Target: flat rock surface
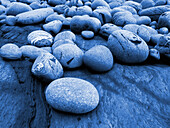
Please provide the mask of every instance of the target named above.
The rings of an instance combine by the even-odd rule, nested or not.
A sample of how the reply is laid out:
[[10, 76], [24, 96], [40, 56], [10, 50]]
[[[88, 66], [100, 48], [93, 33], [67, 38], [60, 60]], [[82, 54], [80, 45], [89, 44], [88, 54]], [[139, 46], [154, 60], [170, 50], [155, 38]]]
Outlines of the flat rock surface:
[[[97, 88], [100, 96], [100, 102], [98, 107], [93, 111], [87, 114], [77, 115], [60, 112], [51, 108], [45, 100], [44, 91], [48, 84], [43, 83], [31, 74], [31, 66], [34, 63], [28, 60], [9, 61], [0, 59], [0, 111], [0, 127], [5, 128], [48, 128], [110, 128], [144, 128], [142, 127], [151, 128], [168, 128], [170, 125], [170, 79], [169, 75], [170, 70], [170, 66], [162, 63], [157, 64], [153, 63], [147, 63], [139, 65], [127, 65], [115, 63], [111, 71], [99, 74], [91, 72], [84, 67], [79, 68], [75, 70], [68, 70], [64, 72], [64, 76], [68, 76], [81, 78], [90, 82]], [[26, 37], [32, 31], [41, 29], [40, 25], [20, 27], [16, 26], [8, 26], [2, 25], [0, 28], [0, 46], [1, 46], [7, 43], [14, 43], [20, 46], [27, 44]], [[81, 49], [86, 50], [98, 44], [106, 45], [106, 41], [102, 38], [96, 35], [93, 40], [85, 40], [78, 34], [76, 43]]]

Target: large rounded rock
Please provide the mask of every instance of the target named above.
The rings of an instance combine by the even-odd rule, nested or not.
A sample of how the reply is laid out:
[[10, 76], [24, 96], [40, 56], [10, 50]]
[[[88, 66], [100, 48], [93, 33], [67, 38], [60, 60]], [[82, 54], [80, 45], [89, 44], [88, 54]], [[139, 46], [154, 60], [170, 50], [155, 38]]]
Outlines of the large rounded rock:
[[98, 92], [94, 86], [90, 83], [89, 82], [78, 78], [67, 77], [65, 78], [61, 78], [54, 81], [50, 83], [45, 92], [45, 96], [48, 103], [54, 108], [61, 111], [79, 114], [86, 113], [91, 111], [94, 109], [95, 109], [99, 102], [99, 96]]
[[40, 8], [42, 9], [38, 9], [22, 13], [21, 13], [17, 15], [16, 14], [17, 21], [18, 23], [25, 24], [33, 24], [41, 22], [45, 20], [47, 16], [51, 15], [50, 14], [54, 13], [54, 10], [51, 8]]
[[85, 52], [83, 59], [84, 64], [91, 69], [98, 72], [103, 72], [108, 71], [112, 68], [113, 64], [114, 60], [113, 62], [113, 57], [111, 51], [106, 47], [102, 45], [98, 45], [93, 47], [92, 48]]
[[48, 53], [44, 53], [37, 57], [32, 67], [32, 70], [31, 70], [34, 75], [40, 78], [43, 78], [44, 81], [50, 81], [50, 82], [63, 76], [63, 69], [61, 65], [58, 61], [52, 54]]
[[149, 49], [145, 41], [137, 35], [129, 31], [125, 30], [118, 30], [116, 31], [115, 31], [109, 36], [108, 41], [108, 46], [115, 57], [119, 60], [125, 63], [138, 63], [142, 62], [146, 60], [149, 54]]
[[0, 50], [0, 53], [1, 57], [8, 59], [14, 60], [19, 59], [22, 57], [22, 53], [18, 46], [14, 44], [10, 43], [3, 45]]
[[53, 54], [59, 61], [64, 67], [69, 68], [76, 68], [81, 66], [83, 62], [83, 56], [84, 54], [82, 50], [74, 44], [73, 44], [67, 43], [69, 44], [64, 44], [57, 47], [53, 50]]
[[159, 17], [158, 23], [158, 27], [168, 27], [170, 30], [170, 11], [168, 11], [164, 13]]
[[13, 2], [9, 8], [7, 10], [6, 14], [9, 15], [15, 15], [25, 12], [30, 11], [33, 9], [28, 5], [23, 3], [17, 2]]
[[28, 43], [32, 45], [34, 45], [40, 47], [47, 46], [51, 46], [53, 42], [53, 36], [49, 33], [45, 31], [41, 30], [36, 30], [32, 32], [27, 36]]
[[71, 30], [76, 33], [80, 33], [84, 30], [90, 30], [94, 32], [95, 33], [97, 33], [99, 30], [101, 26], [101, 24], [100, 20], [97, 20], [99, 19], [92, 17], [87, 16], [89, 15], [85, 15], [83, 16], [75, 16], [71, 19], [70, 26]]

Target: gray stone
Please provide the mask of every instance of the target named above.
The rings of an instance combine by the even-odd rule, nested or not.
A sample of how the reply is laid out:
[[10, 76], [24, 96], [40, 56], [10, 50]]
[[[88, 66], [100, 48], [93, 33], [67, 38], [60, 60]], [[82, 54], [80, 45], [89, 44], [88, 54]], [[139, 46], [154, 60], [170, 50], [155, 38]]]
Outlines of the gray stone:
[[82, 37], [84, 37], [86, 39], [92, 39], [94, 36], [94, 32], [92, 31], [82, 31], [81, 33]]
[[67, 17], [72, 17], [76, 15], [76, 11], [77, 7], [75, 6], [71, 6], [73, 7], [67, 8], [64, 10], [64, 15]]
[[151, 8], [149, 7], [154, 7], [155, 3], [153, 0], [143, 0], [141, 1], [142, 9]]
[[50, 22], [48, 22], [48, 23], [43, 25], [43, 29], [48, 32], [51, 32], [55, 34], [59, 33], [62, 27], [62, 22], [59, 20], [54, 20]]
[[7, 25], [15, 26], [13, 25], [15, 25], [17, 20], [15, 16], [7, 16], [5, 19]]
[[76, 33], [80, 33], [84, 30], [90, 30], [94, 32], [95, 33], [97, 33], [99, 30], [101, 26], [101, 24], [100, 20], [97, 20], [99, 19], [92, 17], [87, 16], [89, 15], [86, 15], [82, 16], [74, 16], [71, 21], [70, 24], [71, 31], [75, 32]]
[[125, 5], [127, 6], [124, 5], [117, 8], [123, 9], [132, 13], [133, 14], [137, 14], [137, 12], [133, 7], [129, 6]]
[[19, 59], [22, 57], [22, 52], [18, 46], [14, 44], [10, 43], [3, 45], [0, 50], [0, 53], [1, 57], [2, 57], [6, 59], [14, 60]]
[[161, 34], [168, 34], [169, 31], [167, 27], [163, 27], [161, 28], [157, 31]]
[[86, 6], [77, 7], [75, 15], [87, 15], [91, 16], [92, 14], [92, 9], [88, 6], [84, 5]]
[[42, 8], [38, 9], [22, 13], [21, 13], [17, 15], [16, 14], [17, 21], [18, 23], [25, 24], [33, 24], [41, 22], [45, 20], [47, 16], [48, 17], [50, 14], [54, 13], [54, 10], [50, 8]]
[[137, 35], [129, 31], [125, 30], [116, 30], [109, 36], [108, 41], [107, 43], [109, 48], [115, 57], [122, 62], [127, 63], [140, 63], [146, 60], [149, 54], [149, 49], [145, 41]]
[[110, 8], [112, 9], [116, 7], [122, 6], [123, 3], [120, 1], [113, 1], [109, 3]]
[[92, 48], [85, 52], [85, 53], [83, 57], [83, 61], [86, 66], [95, 71], [100, 72], [104, 72], [109, 71], [112, 67], [114, 62], [112, 54], [110, 50], [106, 47], [102, 45], [98, 45], [93, 47]]
[[68, 44], [63, 44], [57, 47], [53, 50], [53, 54], [58, 60], [62, 65], [63, 66], [67, 68], [76, 68], [81, 66], [83, 62], [83, 56], [84, 54], [82, 50], [74, 44], [66, 43]]
[[151, 18], [147, 16], [142, 16], [138, 18], [137, 21], [138, 26], [139, 25], [143, 24], [148, 25], [151, 23]]
[[55, 36], [54, 41], [55, 42], [59, 40], [69, 39], [70, 40], [74, 42], [76, 41], [76, 37], [74, 33], [70, 31], [64, 31], [59, 33]]
[[59, 78], [63, 76], [63, 69], [61, 65], [58, 61], [52, 54], [48, 53], [44, 53], [37, 57], [32, 67], [31, 72], [36, 76], [40, 78], [44, 78], [41, 80], [45, 81], [49, 81], [50, 82]]
[[39, 2], [33, 2], [29, 5], [33, 10], [37, 9], [50, 7], [47, 3], [47, 1], [43, 1]]
[[110, 7], [106, 1], [102, 0], [94, 0], [91, 5], [91, 6], [93, 10], [97, 8], [99, 6], [105, 6], [109, 8], [110, 8]]
[[134, 8], [137, 12], [141, 10], [142, 9], [142, 5], [140, 3], [133, 1], [127, 1], [123, 3], [123, 5], [128, 6], [130, 6]]
[[168, 27], [166, 28], [170, 29], [170, 11], [168, 11], [164, 13], [159, 17], [158, 23], [158, 27]]
[[21, 13], [30, 11], [33, 9], [28, 5], [23, 3], [17, 2], [13, 2], [9, 8], [7, 9], [6, 14], [9, 15], [14, 15], [14, 16]]
[[63, 26], [69, 26], [70, 28], [70, 23], [72, 18], [70, 17], [69, 17], [65, 18], [65, 20], [63, 22]]
[[82, 79], [71, 77], [67, 77], [65, 78], [61, 78], [54, 81], [49, 84], [45, 92], [45, 96], [48, 103], [54, 108], [61, 111], [79, 114], [86, 113], [91, 111], [94, 109], [95, 109], [99, 102], [99, 95], [97, 89], [89, 82]]
[[58, 15], [57, 13], [52, 13], [54, 14], [49, 15], [45, 20], [46, 23], [56, 20], [60, 20], [62, 23], [65, 19], [66, 18], [62, 15]]
[[52, 51], [57, 47], [63, 44], [75, 44], [72, 40], [68, 39], [63, 39], [55, 41], [53, 45], [52, 46]]
[[70, 8], [66, 5], [57, 5], [53, 8], [54, 10], [54, 11], [60, 14], [63, 14], [65, 10], [65, 9]]
[[37, 47], [35, 46], [29, 45], [25, 45], [21, 47], [20, 48], [22, 52], [22, 56], [25, 58], [28, 58], [32, 60], [34, 60], [39, 56], [44, 53], [47, 53], [48, 51]]

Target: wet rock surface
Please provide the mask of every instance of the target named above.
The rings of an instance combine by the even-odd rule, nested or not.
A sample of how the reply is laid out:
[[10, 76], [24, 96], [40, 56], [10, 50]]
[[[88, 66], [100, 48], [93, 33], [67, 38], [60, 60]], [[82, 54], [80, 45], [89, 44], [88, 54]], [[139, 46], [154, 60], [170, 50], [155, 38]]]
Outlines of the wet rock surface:
[[[44, 128], [48, 127], [52, 128], [61, 127], [69, 127], [73, 128], [80, 127], [122, 127], [126, 128], [139, 127], [159, 127], [168, 128], [170, 124], [169, 122], [170, 118], [170, 106], [169, 102], [170, 92], [169, 94], [170, 86], [170, 80], [169, 75], [170, 69], [169, 65], [162, 64], [161, 62], [157, 64], [151, 61], [147, 61], [144, 65], [126, 65], [115, 63], [112, 70], [106, 73], [98, 74], [90, 72], [85, 68], [80, 68], [73, 71], [66, 70], [63, 77], [77, 77], [91, 82], [98, 90], [100, 97], [100, 102], [98, 107], [93, 111], [89, 113], [81, 115], [75, 115], [61, 112], [53, 109], [46, 102], [44, 93], [47, 85], [34, 77], [31, 73], [32, 62], [26, 59], [18, 61], [9, 61], [0, 59], [0, 77], [1, 75], [0, 84], [0, 126], [3, 127], [10, 127], [14, 128], [19, 127], [33, 127], [31, 128], [39, 127]], [[2, 25], [0, 28], [0, 46], [10, 42], [21, 46], [26, 44], [27, 36], [30, 32], [41, 29], [38, 25], [21, 27], [15, 26], [10, 26]], [[106, 45], [106, 41], [99, 36], [95, 36], [93, 40], [84, 40], [80, 35], [76, 35], [76, 43], [82, 50], [86, 51], [94, 46], [98, 44]]]

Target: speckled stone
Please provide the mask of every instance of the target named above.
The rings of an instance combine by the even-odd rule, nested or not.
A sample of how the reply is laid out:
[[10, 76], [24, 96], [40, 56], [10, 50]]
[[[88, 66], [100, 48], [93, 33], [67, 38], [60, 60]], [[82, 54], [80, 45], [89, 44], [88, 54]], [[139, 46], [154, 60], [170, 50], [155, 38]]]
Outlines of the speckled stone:
[[58, 60], [62, 65], [63, 66], [67, 68], [76, 68], [81, 66], [83, 62], [83, 56], [84, 54], [82, 50], [74, 44], [65, 44], [61, 45], [57, 47], [53, 50], [53, 54]]
[[116, 30], [109, 36], [107, 44], [108, 44], [108, 46], [115, 57], [122, 62], [127, 63], [138, 63], [142, 62], [146, 60], [149, 54], [149, 49], [145, 41], [137, 35], [129, 31], [125, 30]]
[[34, 75], [40, 78], [43, 78], [43, 81], [50, 81], [50, 82], [63, 76], [63, 69], [61, 65], [58, 61], [52, 54], [48, 53], [44, 53], [37, 57], [33, 65], [31, 70]]
[[111, 51], [106, 47], [102, 45], [98, 45], [93, 47], [92, 48], [85, 52], [85, 53], [83, 57], [83, 61], [86, 66], [95, 71], [99, 72], [103, 72], [108, 71], [112, 68], [114, 60], [113, 61], [113, 57]]
[[57, 47], [63, 44], [69, 44], [67, 43], [71, 44], [75, 44], [72, 40], [66, 39], [60, 39], [62, 40], [58, 40], [55, 42], [54, 43], [52, 46], [52, 51]]
[[82, 31], [81, 34], [83, 38], [88, 39], [92, 39], [94, 36], [94, 32], [92, 31]]
[[43, 29], [48, 32], [51, 32], [55, 34], [59, 33], [62, 27], [62, 22], [59, 20], [53, 20], [55, 21], [48, 22], [48, 23], [43, 25]]
[[61, 78], [54, 81], [50, 83], [45, 92], [45, 96], [48, 103], [54, 108], [61, 111], [79, 114], [86, 113], [91, 111], [94, 109], [95, 109], [99, 102], [99, 96], [98, 92], [94, 86], [90, 83], [89, 82], [82, 79], [70, 77], [65, 77], [67, 78]]
[[53, 36], [49, 33], [45, 31], [41, 30], [36, 30], [32, 32], [27, 36], [28, 43], [32, 45], [34, 45], [40, 47], [47, 46], [51, 46], [53, 42]]
[[54, 41], [55, 42], [59, 40], [69, 39], [70, 40], [74, 42], [76, 41], [76, 37], [74, 33], [70, 31], [64, 31], [59, 33], [55, 36]]
[[10, 43], [3, 45], [0, 50], [0, 53], [1, 57], [6, 58], [4, 59], [9, 59], [13, 60], [20, 59], [22, 56], [22, 52], [18, 46], [14, 44]]

